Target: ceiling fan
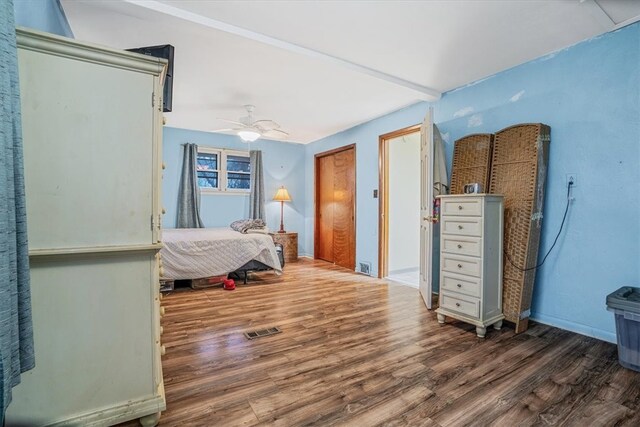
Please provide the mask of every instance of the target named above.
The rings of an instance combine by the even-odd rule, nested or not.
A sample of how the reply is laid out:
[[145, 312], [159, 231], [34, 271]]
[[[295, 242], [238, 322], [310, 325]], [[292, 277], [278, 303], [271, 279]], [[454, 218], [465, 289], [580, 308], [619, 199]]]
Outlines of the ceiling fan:
[[280, 129], [280, 125], [276, 122], [272, 120], [255, 120], [253, 117], [254, 105], [243, 105], [247, 111], [247, 116], [239, 118], [239, 121], [235, 121], [219, 118], [219, 120], [239, 126], [235, 128], [221, 129], [214, 130], [213, 132], [235, 132], [244, 142], [252, 142], [261, 137], [284, 138], [288, 137], [288, 133]]

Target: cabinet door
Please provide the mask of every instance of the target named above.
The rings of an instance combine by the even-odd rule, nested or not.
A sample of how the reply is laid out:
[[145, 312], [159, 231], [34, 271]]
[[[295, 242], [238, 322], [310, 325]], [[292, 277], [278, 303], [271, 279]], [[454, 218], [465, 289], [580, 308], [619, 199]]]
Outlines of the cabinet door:
[[25, 180], [30, 250], [149, 244], [154, 243], [151, 220], [154, 209], [152, 196], [154, 159], [152, 154], [154, 115], [152, 107], [154, 80], [151, 75], [20, 48], [19, 59], [23, 125]]

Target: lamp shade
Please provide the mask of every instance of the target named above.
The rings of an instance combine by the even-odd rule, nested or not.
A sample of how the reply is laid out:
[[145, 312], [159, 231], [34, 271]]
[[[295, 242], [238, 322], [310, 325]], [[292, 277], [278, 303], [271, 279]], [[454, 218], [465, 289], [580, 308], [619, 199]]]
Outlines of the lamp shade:
[[278, 201], [291, 201], [291, 198], [287, 190], [283, 185], [281, 188], [279, 188], [274, 197], [273, 200]]

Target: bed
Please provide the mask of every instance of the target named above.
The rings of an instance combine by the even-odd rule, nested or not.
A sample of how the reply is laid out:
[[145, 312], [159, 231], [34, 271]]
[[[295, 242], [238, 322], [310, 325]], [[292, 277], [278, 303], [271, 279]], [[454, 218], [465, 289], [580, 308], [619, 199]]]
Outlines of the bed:
[[235, 231], [230, 228], [201, 228], [197, 229], [163, 229], [163, 246], [160, 252], [162, 257], [163, 267], [163, 278], [172, 280], [193, 279], [226, 275], [233, 272], [244, 272], [245, 282], [247, 271], [271, 269], [278, 275], [282, 273], [282, 265], [272, 238], [267, 234], [245, 234]]

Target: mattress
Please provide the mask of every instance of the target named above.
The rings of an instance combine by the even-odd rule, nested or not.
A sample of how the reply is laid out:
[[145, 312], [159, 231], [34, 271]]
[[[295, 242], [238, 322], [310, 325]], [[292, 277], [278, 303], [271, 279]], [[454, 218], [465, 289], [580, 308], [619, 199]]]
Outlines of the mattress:
[[228, 228], [201, 228], [197, 229], [163, 229], [163, 246], [160, 252], [162, 257], [163, 267], [163, 278], [176, 280], [185, 279], [193, 279], [227, 274], [238, 269], [252, 260], [256, 260], [274, 269], [277, 274], [281, 274], [282, 270], [271, 236], [262, 234], [243, 234]]

